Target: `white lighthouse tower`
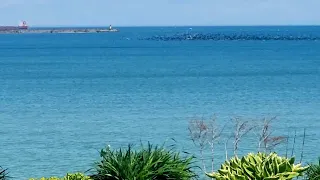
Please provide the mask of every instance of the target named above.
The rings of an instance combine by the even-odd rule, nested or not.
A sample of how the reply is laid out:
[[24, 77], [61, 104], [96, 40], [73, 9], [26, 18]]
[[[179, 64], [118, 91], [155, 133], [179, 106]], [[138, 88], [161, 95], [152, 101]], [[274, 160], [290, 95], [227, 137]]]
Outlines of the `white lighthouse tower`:
[[27, 25], [26, 21], [21, 21], [19, 24], [19, 29], [28, 29], [28, 25]]

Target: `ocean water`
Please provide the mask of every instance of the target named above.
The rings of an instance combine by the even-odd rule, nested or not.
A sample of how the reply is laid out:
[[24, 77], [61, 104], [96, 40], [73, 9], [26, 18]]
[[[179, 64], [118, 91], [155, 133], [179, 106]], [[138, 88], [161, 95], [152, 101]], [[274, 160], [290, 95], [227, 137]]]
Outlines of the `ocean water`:
[[[315, 162], [320, 154], [320, 110], [320, 41], [155, 41], [139, 40], [139, 38], [188, 32], [190, 27], [151, 27], [149, 28], [120, 28], [120, 33], [82, 34], [12, 34], [0, 35], [0, 166], [9, 168], [9, 175], [16, 179], [56, 175], [61, 176], [67, 172], [84, 171], [92, 168], [94, 162], [99, 160], [99, 150], [107, 145], [115, 148], [125, 146], [129, 143], [150, 142], [160, 144], [174, 137], [178, 148], [194, 153], [198, 153], [188, 136], [188, 122], [196, 118], [209, 118], [215, 114], [218, 124], [227, 126], [224, 130], [225, 134], [232, 133], [232, 117], [240, 117], [257, 123], [259, 119], [277, 116], [273, 128], [275, 134], [290, 136], [290, 143], [296, 129], [296, 143], [294, 151], [300, 157], [303, 129], [306, 128], [303, 162]], [[320, 27], [193, 27], [192, 31], [199, 33], [226, 32], [304, 34], [320, 35]], [[252, 151], [257, 143], [251, 135], [239, 143], [243, 153]], [[217, 165], [224, 160], [224, 145], [219, 144], [216, 149]], [[279, 147], [282, 153], [285, 148]]]

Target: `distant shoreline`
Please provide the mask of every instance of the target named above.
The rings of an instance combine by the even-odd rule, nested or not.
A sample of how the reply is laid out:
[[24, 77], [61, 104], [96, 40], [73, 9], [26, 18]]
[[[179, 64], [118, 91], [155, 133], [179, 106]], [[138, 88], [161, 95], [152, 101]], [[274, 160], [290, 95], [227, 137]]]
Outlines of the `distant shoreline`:
[[120, 31], [116, 29], [112, 29], [94, 28], [30, 28], [30, 29], [12, 30], [0, 30], [0, 34], [40, 34], [65, 33], [97, 33], [114, 32], [118, 32]]
[[[320, 26], [320, 24], [314, 24], [296, 25], [289, 25], [291, 24], [285, 25], [262, 25], [264, 24], [258, 25], [215, 25], [197, 25], [187, 24], [185, 25], [115, 25], [118, 27], [287, 27], [285, 26], [294, 27], [305, 27], [316, 26], [314, 27]], [[101, 25], [32, 25], [32, 28], [109, 28], [109, 27]]]
[[[244, 27], [242, 28], [259, 27], [283, 27], [320, 27], [320, 25], [175, 25], [149, 25], [151, 26], [143, 25], [133, 25], [129, 26], [118, 26], [116, 27], [123, 28], [184, 28], [184, 27], [188, 28], [192, 27], [194, 28], [198, 27], [215, 28], [234, 27], [240, 27], [238, 28]], [[55, 25], [51, 26], [33, 26], [28, 28], [33, 30], [36, 29], [108, 29], [108, 27], [104, 26], [98, 26], [100, 25], [95, 26], [89, 25], [91, 26], [75, 26], [69, 25], [71, 26], [64, 26]]]

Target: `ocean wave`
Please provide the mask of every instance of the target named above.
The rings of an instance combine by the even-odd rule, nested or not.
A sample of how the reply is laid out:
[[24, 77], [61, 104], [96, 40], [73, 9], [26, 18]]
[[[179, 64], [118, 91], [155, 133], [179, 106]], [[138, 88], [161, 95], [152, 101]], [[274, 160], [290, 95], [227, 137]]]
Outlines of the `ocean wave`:
[[315, 71], [300, 71], [275, 71], [253, 72], [197, 72], [175, 73], [121, 73], [117, 74], [113, 73], [89, 73], [67, 74], [66, 72], [60, 73], [62, 72], [37, 73], [30, 73], [27, 75], [20, 73], [16, 73], [14, 76], [9, 74], [3, 74], [0, 78], [0, 82], [3, 80], [10, 80], [43, 79], [48, 79], [52, 80], [57, 79], [89, 80], [98, 79], [154, 79], [173, 78], [171, 79], [178, 78], [218, 78], [253, 77], [278, 77], [291, 76], [289, 77], [298, 76], [310, 76], [319, 75], [319, 72]]

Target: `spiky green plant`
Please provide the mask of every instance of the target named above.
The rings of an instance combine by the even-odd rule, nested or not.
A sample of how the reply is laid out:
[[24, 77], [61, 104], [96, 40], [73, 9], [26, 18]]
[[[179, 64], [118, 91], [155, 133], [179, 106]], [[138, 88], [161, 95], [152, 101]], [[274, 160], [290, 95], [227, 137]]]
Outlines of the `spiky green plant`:
[[320, 180], [320, 157], [318, 163], [319, 164], [310, 164], [310, 166], [306, 172], [306, 178], [309, 180]]
[[6, 180], [7, 178], [7, 169], [3, 169], [0, 165], [0, 180]]
[[172, 150], [168, 150], [163, 147], [165, 146], [152, 146], [149, 142], [147, 148], [142, 145], [140, 151], [133, 150], [133, 145], [128, 145], [128, 149], [111, 150], [110, 146], [101, 150], [100, 155], [102, 159], [101, 161], [96, 163], [96, 175], [90, 177], [94, 179], [101, 180], [153, 180], [151, 179], [160, 180], [172, 179], [179, 180], [187, 180], [191, 179], [197, 175], [191, 170], [191, 168], [193, 157], [181, 157], [179, 153]]
[[262, 153], [255, 154], [249, 153], [248, 155], [243, 157], [240, 159], [237, 157], [232, 158], [230, 161], [226, 161], [217, 172], [206, 174], [210, 177], [219, 180], [280, 180], [290, 180], [296, 177], [301, 176], [304, 171], [309, 167], [301, 167], [301, 164], [294, 165], [295, 158], [288, 159], [283, 157], [278, 156], [276, 153], [272, 153], [268, 154]]

